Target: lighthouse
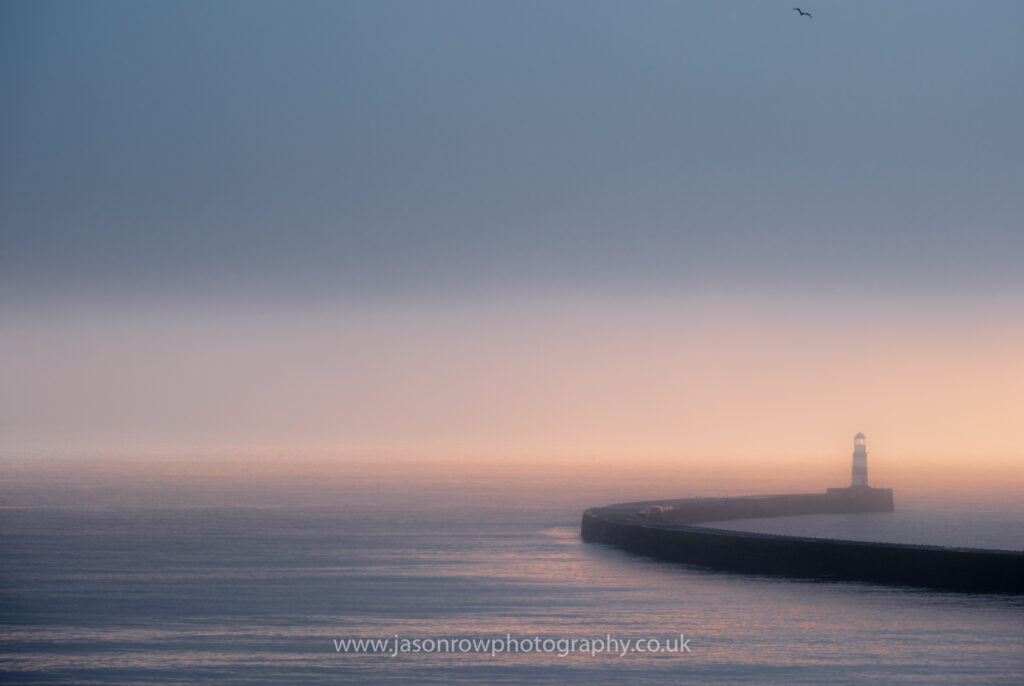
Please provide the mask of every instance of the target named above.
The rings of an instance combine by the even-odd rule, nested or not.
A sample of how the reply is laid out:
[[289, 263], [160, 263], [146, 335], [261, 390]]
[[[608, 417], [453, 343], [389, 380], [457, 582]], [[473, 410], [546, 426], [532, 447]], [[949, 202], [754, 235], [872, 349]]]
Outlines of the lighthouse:
[[873, 488], [868, 485], [867, 474], [867, 461], [866, 438], [863, 433], [857, 433], [854, 437], [854, 448], [852, 456], [852, 473], [850, 486], [842, 488], [828, 488], [825, 496], [833, 502], [829, 507], [834, 507], [836, 512], [894, 512], [893, 490], [888, 488]]
[[857, 433], [854, 438], [854, 449], [852, 457], [852, 472], [851, 487], [865, 487], [868, 485], [867, 480], [867, 455], [865, 441], [866, 436], [862, 433]]

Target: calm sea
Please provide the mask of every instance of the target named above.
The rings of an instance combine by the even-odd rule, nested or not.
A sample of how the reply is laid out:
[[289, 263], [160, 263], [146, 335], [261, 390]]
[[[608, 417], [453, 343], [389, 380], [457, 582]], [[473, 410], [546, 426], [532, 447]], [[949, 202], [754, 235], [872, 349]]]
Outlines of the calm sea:
[[[499, 484], [453, 480], [397, 487], [363, 481], [338, 489], [337, 498], [307, 502], [288, 497], [238, 498], [213, 493], [220, 504], [178, 504], [158, 487], [119, 499], [115, 488], [80, 494], [70, 506], [57, 504], [66, 497], [9, 498], [0, 513], [0, 681], [11, 683], [263, 684], [268, 683], [532, 684], [823, 683], [1021, 684], [1024, 679], [1024, 599], [897, 589], [850, 583], [814, 583], [722, 574], [636, 557], [606, 546], [582, 543], [577, 532], [581, 507], [631, 499], [633, 492], [616, 497], [539, 488], [515, 494]], [[798, 533], [887, 539], [880, 531], [918, 534], [926, 542], [1020, 548], [1019, 511], [992, 506], [950, 510], [922, 500], [889, 517], [773, 519], [771, 527], [795, 526]], [[402, 652], [397, 655], [338, 651], [336, 640], [393, 638], [452, 642], [454, 652]], [[689, 652], [586, 652], [598, 639], [675, 645], [682, 633]], [[458, 652], [459, 640], [541, 641], [531, 652]], [[574, 639], [577, 651], [560, 655]]]

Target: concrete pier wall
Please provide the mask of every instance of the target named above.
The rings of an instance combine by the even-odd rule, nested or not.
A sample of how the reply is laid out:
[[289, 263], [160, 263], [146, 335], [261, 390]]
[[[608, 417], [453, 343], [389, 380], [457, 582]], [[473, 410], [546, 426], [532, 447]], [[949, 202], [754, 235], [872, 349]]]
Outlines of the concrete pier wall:
[[694, 524], [741, 518], [851, 512], [893, 511], [892, 490], [860, 488], [832, 489], [825, 493], [637, 502], [589, 509], [582, 515], [581, 534], [585, 540], [615, 545], [629, 551], [671, 561], [694, 564], [723, 571], [822, 579], [849, 580], [980, 593], [1024, 593], [1024, 553], [1018, 552], [806, 538], [719, 530]]

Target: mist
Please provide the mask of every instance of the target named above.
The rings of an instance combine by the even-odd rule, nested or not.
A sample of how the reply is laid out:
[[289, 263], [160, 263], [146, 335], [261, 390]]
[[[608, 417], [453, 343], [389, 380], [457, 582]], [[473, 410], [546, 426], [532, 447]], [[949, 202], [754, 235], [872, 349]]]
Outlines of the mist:
[[782, 463], [791, 479], [826, 464], [845, 469], [849, 438], [855, 430], [869, 433], [882, 475], [927, 471], [931, 480], [951, 481], [986, 465], [986, 476], [1020, 480], [1018, 409], [1022, 404], [1024, 327], [1007, 315], [1014, 302], [992, 302], [987, 309], [943, 300], [879, 303], [875, 300], [795, 299], [748, 298], [519, 300], [276, 311], [264, 309], [55, 312], [4, 318], [0, 331], [6, 353], [1, 367], [3, 430], [9, 446], [139, 447], [170, 446], [303, 447], [345, 456], [461, 463], [464, 468], [552, 459], [567, 462], [625, 459], [651, 465], [718, 465], [724, 472], [774, 473]]

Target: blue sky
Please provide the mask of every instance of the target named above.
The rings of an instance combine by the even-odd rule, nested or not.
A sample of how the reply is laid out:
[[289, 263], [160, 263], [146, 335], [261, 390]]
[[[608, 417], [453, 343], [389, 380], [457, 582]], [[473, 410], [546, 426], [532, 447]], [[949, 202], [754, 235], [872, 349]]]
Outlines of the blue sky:
[[454, 297], [470, 293], [593, 291], [716, 292], [1021, 293], [1024, 249], [1024, 88], [1024, 7], [1018, 2], [812, 2], [813, 21], [796, 15], [790, 2], [486, 2], [374, 2], [3, 2], [0, 6], [0, 287], [9, 299], [141, 299]]
[[763, 459], [766, 472], [779, 473], [771, 459], [845, 454], [857, 430], [912, 473], [945, 458], [958, 479], [986, 465], [993, 481], [1021, 484], [1020, 408], [1024, 402], [1024, 87], [1024, 2], [801, 0], [812, 21], [780, 1], [626, 1], [18, 2], [0, 0], [0, 430], [4, 444], [296, 444], [419, 455], [726, 456]]

